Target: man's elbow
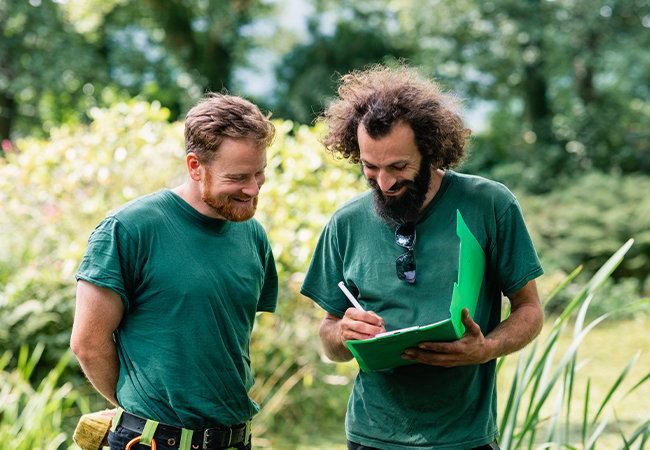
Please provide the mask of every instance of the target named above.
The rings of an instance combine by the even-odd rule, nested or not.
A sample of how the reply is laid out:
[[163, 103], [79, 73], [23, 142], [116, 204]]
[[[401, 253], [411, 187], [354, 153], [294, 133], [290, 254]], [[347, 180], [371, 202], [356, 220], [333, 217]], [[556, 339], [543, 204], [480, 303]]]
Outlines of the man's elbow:
[[539, 303], [535, 305], [532, 314], [531, 327], [534, 331], [534, 333], [531, 340], [537, 337], [541, 332], [544, 324], [545, 318], [545, 314], [543, 306]]
[[70, 348], [80, 362], [84, 362], [101, 357], [101, 352], [102, 344], [94, 341], [87, 336], [83, 336], [73, 331], [70, 342]]
[[79, 360], [84, 359], [84, 358], [88, 352], [88, 345], [78, 335], [73, 332], [70, 341], [70, 347], [72, 351]]

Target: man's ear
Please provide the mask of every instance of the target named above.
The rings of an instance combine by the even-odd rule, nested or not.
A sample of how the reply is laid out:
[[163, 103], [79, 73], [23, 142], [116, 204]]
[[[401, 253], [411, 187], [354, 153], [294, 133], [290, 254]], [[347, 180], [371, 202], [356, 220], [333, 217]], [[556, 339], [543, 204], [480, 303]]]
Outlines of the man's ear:
[[190, 178], [195, 181], [201, 181], [201, 173], [202, 165], [198, 157], [195, 153], [190, 152], [186, 156], [186, 162]]

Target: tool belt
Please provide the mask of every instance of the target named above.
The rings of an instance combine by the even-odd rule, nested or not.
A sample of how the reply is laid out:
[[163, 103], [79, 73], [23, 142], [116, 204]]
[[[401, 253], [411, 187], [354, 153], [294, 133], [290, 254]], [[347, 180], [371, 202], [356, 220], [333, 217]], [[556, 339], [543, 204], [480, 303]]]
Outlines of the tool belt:
[[127, 446], [127, 450], [136, 443], [150, 446], [155, 450], [157, 441], [172, 446], [179, 444], [179, 450], [227, 450], [231, 449], [235, 450], [234, 446], [241, 443], [247, 445], [249, 441], [251, 421], [231, 427], [213, 427], [202, 430], [190, 430], [175, 426], [161, 423], [129, 413], [119, 408], [112, 425], [112, 432], [119, 426], [130, 431], [141, 433], [140, 437], [134, 439]]

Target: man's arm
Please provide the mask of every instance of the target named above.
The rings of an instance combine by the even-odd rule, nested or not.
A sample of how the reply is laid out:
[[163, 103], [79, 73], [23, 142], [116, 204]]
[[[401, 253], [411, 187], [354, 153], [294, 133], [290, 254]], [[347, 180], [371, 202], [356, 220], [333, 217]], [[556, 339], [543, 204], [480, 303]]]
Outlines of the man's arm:
[[332, 361], [343, 362], [351, 360], [354, 357], [344, 342], [350, 340], [356, 340], [372, 338], [377, 334], [385, 332], [384, 324], [384, 320], [373, 312], [369, 312], [361, 311], [355, 308], [349, 308], [346, 312], [343, 318], [327, 312], [325, 317], [319, 329], [319, 335], [322, 341], [325, 353]]
[[534, 279], [525, 286], [508, 297], [511, 303], [511, 312], [508, 318], [502, 322], [487, 336], [483, 336], [479, 325], [472, 320], [467, 309], [462, 311], [462, 321], [466, 328], [466, 334], [457, 341], [445, 343], [441, 342], [423, 342], [416, 348], [407, 349], [403, 357], [415, 361], [427, 364], [448, 367], [485, 363], [493, 359], [518, 351], [532, 341], [541, 331], [544, 319], [544, 314]]
[[71, 347], [77, 358], [84, 372], [96, 390], [115, 406], [119, 406], [115, 400], [115, 396], [119, 375], [120, 365], [116, 347], [113, 338], [113, 333], [117, 328], [122, 318], [124, 309], [120, 296], [109, 289], [98, 286], [80, 279], [77, 288], [76, 306], [75, 315], [71, 339]]

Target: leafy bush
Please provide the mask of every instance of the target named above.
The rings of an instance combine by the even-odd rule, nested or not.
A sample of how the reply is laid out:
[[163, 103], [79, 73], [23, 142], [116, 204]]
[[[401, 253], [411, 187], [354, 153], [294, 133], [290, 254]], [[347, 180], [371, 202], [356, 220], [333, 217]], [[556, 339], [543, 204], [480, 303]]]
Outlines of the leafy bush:
[[635, 244], [629, 255], [614, 275], [615, 279], [633, 277], [639, 279], [642, 284], [650, 274], [650, 198], [647, 194], [650, 190], [650, 177], [641, 175], [615, 176], [598, 172], [593, 172], [573, 181], [570, 186], [541, 196], [518, 195], [533, 239], [545, 266], [563, 270], [568, 273], [580, 264], [584, 264], [584, 272], [590, 276], [622, 245], [630, 238], [635, 238]]
[[40, 341], [48, 344], [40, 364], [48, 371], [56, 365], [68, 347], [73, 318], [75, 290], [74, 275], [84, 252], [89, 234], [108, 212], [128, 200], [164, 187], [166, 182], [180, 182], [178, 161], [184, 153], [179, 143], [182, 125], [165, 123], [169, 113], [158, 106], [135, 101], [130, 104], [118, 104], [109, 110], [93, 109], [94, 122], [88, 127], [54, 129], [52, 140], [27, 139], [19, 142], [20, 153], [8, 153], [6, 160], [0, 159], [0, 240], [0, 323], [0, 347], [16, 352], [25, 343], [33, 348]]
[[[35, 449], [52, 450], [72, 447], [72, 435], [79, 413], [78, 405], [86, 405], [84, 401], [79, 402], [79, 395], [70, 382], [61, 383], [59, 379], [72, 353], [68, 352], [35, 389], [30, 382], [31, 375], [42, 354], [44, 346], [42, 344], [35, 347], [30, 356], [27, 346], [21, 348], [16, 367], [10, 371], [5, 370], [12, 353], [8, 351], [0, 358], [0, 447], [4, 449], [23, 450], [31, 450]], [[84, 407], [83, 413], [90, 412]]]

